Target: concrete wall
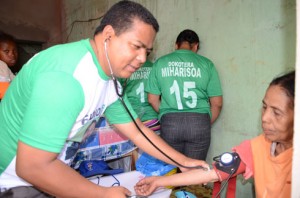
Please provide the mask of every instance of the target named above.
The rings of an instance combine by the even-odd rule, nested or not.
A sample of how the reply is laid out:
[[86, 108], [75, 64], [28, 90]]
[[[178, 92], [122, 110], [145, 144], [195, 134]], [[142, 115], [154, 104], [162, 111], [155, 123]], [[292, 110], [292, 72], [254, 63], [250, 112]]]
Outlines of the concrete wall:
[[75, 0], [63, 0], [63, 8], [65, 16], [64, 18], [63, 39], [64, 42], [74, 41], [83, 39], [88, 37], [92, 38], [95, 29], [99, 24], [102, 17], [109, 7], [108, 0], [91, 0], [87, 1]]
[[4, 31], [16, 37], [16, 39], [26, 41], [32, 41], [44, 44], [44, 48], [61, 42], [61, 19], [62, 13], [60, 0], [27, 0], [17, 1], [5, 0], [1, 0], [0, 5], [0, 30]]

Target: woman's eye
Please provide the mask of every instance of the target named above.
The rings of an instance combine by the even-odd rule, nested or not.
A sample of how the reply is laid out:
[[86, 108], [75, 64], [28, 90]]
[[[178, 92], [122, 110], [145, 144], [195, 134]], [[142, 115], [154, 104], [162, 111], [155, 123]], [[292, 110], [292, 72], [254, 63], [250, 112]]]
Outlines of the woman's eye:
[[275, 116], [281, 116], [281, 113], [275, 110], [274, 113]]

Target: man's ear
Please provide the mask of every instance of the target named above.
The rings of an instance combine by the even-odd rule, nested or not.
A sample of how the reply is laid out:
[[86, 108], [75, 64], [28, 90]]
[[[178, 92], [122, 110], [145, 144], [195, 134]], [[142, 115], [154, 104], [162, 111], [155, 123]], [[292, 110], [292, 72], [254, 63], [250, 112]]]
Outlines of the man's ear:
[[109, 39], [114, 36], [115, 36], [115, 32], [114, 28], [110, 25], [106, 25], [108, 26], [105, 26], [102, 33], [105, 39]]
[[179, 46], [176, 42], [175, 45], [175, 50], [179, 49]]

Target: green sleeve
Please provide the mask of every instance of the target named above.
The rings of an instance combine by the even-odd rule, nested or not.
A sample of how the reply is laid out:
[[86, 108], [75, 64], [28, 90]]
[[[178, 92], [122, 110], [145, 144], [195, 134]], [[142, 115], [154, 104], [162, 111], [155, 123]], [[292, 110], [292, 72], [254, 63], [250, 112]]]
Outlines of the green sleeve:
[[34, 80], [30, 97], [30, 101], [24, 115], [24, 120], [21, 129], [20, 140], [25, 143], [34, 147], [48, 151], [58, 153], [60, 152], [79, 113], [83, 107], [84, 97], [82, 89], [79, 83], [70, 75], [60, 72], [49, 72], [42, 74], [36, 78]]
[[[132, 119], [129, 114], [126, 110], [124, 106], [121, 102], [119, 98], [118, 100], [109, 106], [107, 108], [104, 113], [105, 116], [108, 120], [110, 124], [119, 124], [128, 123], [132, 121]], [[134, 110], [133, 109], [126, 95], [123, 98], [126, 106], [132, 115], [132, 116], [134, 119], [134, 120], [138, 117]]]
[[145, 92], [146, 92], [157, 95], [161, 95], [161, 89], [157, 79], [158, 75], [157, 73], [159, 69], [158, 70], [158, 65], [156, 61], [153, 65], [151, 72], [150, 72], [148, 80], [146, 81], [145, 88]]

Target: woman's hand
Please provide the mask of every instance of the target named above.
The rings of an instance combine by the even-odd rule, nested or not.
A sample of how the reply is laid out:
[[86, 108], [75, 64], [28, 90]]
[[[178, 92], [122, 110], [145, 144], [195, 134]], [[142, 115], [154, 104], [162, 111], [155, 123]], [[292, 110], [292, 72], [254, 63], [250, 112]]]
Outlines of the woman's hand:
[[151, 194], [159, 187], [160, 187], [158, 183], [156, 182], [158, 181], [160, 177], [158, 176], [150, 176], [152, 177], [148, 177], [144, 178], [137, 183], [134, 188], [137, 194], [138, 195], [147, 196]]

